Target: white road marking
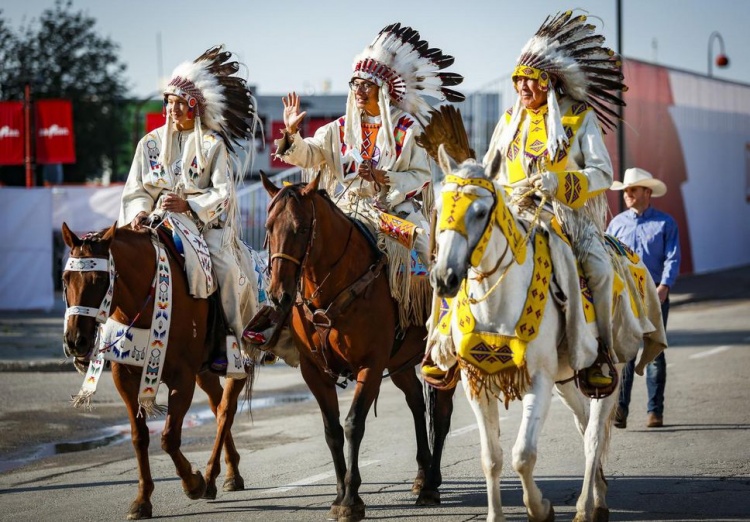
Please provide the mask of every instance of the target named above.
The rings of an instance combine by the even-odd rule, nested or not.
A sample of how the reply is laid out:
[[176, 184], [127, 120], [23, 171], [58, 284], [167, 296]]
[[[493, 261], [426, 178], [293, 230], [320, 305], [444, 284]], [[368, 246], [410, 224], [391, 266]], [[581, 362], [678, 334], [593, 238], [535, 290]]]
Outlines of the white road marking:
[[733, 347], [730, 345], [724, 345], [726, 346], [721, 346], [708, 350], [700, 352], [694, 354], [689, 356], [690, 359], [695, 359], [707, 357], [719, 353], [726, 351]]
[[450, 437], [454, 437], [462, 435], [478, 429], [478, 425], [476, 424], [472, 424], [455, 430], [451, 430], [451, 431], [448, 436]]
[[[271, 494], [282, 493], [304, 486], [316, 483], [335, 476], [335, 471], [328, 472], [322, 473], [309, 477], [305, 478], [287, 485], [267, 490], [262, 493], [266, 494]], [[370, 461], [364, 461], [359, 464], [360, 469], [379, 462], [379, 460], [374, 460]]]
[[[476, 423], [455, 430], [451, 430], [448, 437], [453, 437], [460, 436], [465, 434], [479, 429]], [[500, 417], [500, 421], [505, 421], [508, 417], [506, 416]]]

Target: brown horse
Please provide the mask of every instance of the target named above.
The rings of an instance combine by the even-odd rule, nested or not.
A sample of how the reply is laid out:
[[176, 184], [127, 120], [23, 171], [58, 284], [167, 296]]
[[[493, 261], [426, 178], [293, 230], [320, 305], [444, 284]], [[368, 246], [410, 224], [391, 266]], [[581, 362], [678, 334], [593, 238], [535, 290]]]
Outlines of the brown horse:
[[[216, 498], [216, 478], [220, 471], [220, 459], [222, 444], [226, 451], [227, 476], [224, 485], [224, 491], [242, 490], [245, 486], [238, 467], [240, 457], [234, 445], [230, 430], [236, 411], [237, 401], [247, 379], [227, 379], [224, 391], [217, 375], [205, 370], [212, 348], [208, 328], [209, 300], [191, 298], [184, 273], [170, 254], [173, 310], [167, 350], [161, 381], [169, 388], [168, 408], [165, 427], [161, 437], [161, 447], [173, 460], [187, 496], [191, 499]], [[79, 238], [63, 223], [62, 236], [71, 251], [71, 258], [95, 263], [108, 260], [111, 252], [116, 272], [111, 305], [111, 317], [118, 322], [138, 328], [149, 328], [154, 304], [151, 294], [156, 268], [156, 260], [150, 234], [113, 226], [106, 230]], [[131, 436], [139, 471], [138, 493], [129, 510], [128, 519], [150, 518], [152, 514], [151, 494], [154, 488], [148, 457], [149, 431], [138, 401], [142, 367], [111, 362], [112, 376], [117, 389], [126, 405], [131, 426]], [[182, 423], [192, 401], [196, 382], [208, 395], [211, 408], [217, 418], [217, 437], [206, 470], [207, 482], [180, 451]], [[83, 271], [67, 270], [63, 273], [64, 295], [67, 305], [97, 309], [108, 291], [110, 280], [107, 270]], [[66, 314], [66, 330], [63, 343], [66, 356], [75, 358], [76, 366], [81, 370], [95, 351], [98, 325], [94, 316]]]
[[[391, 297], [384, 259], [370, 238], [332, 202], [325, 192], [318, 190], [319, 176], [306, 185], [277, 187], [262, 174], [263, 185], [273, 199], [269, 204], [267, 228], [271, 270], [270, 298], [286, 318], [291, 310], [291, 332], [301, 353], [301, 374], [318, 402], [322, 413], [326, 440], [332, 455], [337, 481], [337, 494], [328, 516], [342, 521], [356, 521], [365, 517], [365, 505], [358, 494], [361, 481], [358, 463], [360, 445], [364, 434], [366, 417], [378, 395], [384, 371], [388, 370], [392, 381], [404, 394], [412, 413], [416, 432], [418, 473], [412, 488], [412, 493], [419, 493], [418, 505], [439, 504], [440, 464], [444, 440], [449, 429], [453, 391], [430, 390], [433, 449], [430, 453], [422, 385], [414, 370], [424, 354], [426, 331], [423, 326], [407, 328], [402, 336], [397, 335], [397, 304]], [[356, 381], [353, 400], [342, 429], [336, 387], [343, 378]], [[348, 442], [348, 460], [344, 453], [344, 436]]]

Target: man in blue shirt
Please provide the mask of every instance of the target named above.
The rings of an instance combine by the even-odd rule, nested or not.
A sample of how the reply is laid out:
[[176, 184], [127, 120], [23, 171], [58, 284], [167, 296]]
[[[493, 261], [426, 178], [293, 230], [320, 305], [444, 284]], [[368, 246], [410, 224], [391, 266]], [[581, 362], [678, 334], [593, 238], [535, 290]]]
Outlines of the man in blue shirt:
[[[667, 191], [666, 185], [652, 176], [649, 172], [639, 168], [626, 169], [623, 182], [614, 181], [611, 190], [624, 190], [624, 202], [628, 209], [613, 218], [607, 229], [607, 233], [616, 237], [631, 248], [640, 256], [657, 286], [657, 292], [661, 303], [663, 322], [666, 329], [669, 307], [669, 292], [679, 273], [680, 253], [677, 224], [671, 216], [650, 206], [651, 199], [663, 196]], [[663, 351], [654, 361], [647, 366], [648, 412], [647, 428], [659, 427], [663, 426], [664, 393], [666, 381], [666, 363]], [[614, 424], [618, 428], [626, 428], [634, 372], [634, 361], [629, 361], [623, 370], [619, 403]]]

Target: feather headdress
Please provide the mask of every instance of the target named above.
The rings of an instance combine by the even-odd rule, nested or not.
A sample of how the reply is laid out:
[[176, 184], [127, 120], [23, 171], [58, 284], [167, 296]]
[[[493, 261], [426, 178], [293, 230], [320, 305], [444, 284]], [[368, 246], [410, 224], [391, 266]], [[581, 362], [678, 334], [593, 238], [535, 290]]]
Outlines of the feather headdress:
[[454, 64], [454, 57], [442, 53], [440, 49], [430, 48], [427, 41], [421, 40], [419, 32], [411, 28], [396, 23], [384, 27], [371, 44], [355, 58], [353, 68], [355, 77], [372, 80], [380, 86], [386, 86], [390, 101], [402, 110], [415, 116], [427, 119], [431, 106], [422, 98], [429, 95], [442, 101], [460, 102], [466, 99], [464, 95], [450, 88], [463, 82], [463, 77], [455, 73], [442, 71]]
[[[235, 152], [234, 145], [243, 148], [243, 142], [253, 137], [260, 121], [257, 112], [256, 102], [244, 78], [235, 75], [241, 67], [237, 61], [230, 61], [232, 53], [224, 50], [223, 44], [210, 48], [192, 62], [184, 62], [176, 67], [164, 92], [165, 104], [167, 96], [175, 95], [185, 99], [188, 103], [189, 117], [196, 119], [196, 132], [200, 133], [202, 126], [219, 133], [230, 152]], [[203, 161], [201, 147], [197, 147], [199, 163]], [[254, 147], [248, 146], [248, 155]]]
[[[383, 127], [377, 138], [381, 154], [380, 168], [390, 168], [396, 159], [391, 104], [424, 123], [428, 122], [431, 106], [423, 97], [430, 96], [442, 101], [461, 102], [466, 98], [463, 94], [450, 88], [459, 84], [464, 80], [460, 74], [444, 71], [454, 63], [454, 58], [437, 48], [430, 48], [428, 42], [421, 39], [419, 32], [396, 22], [383, 28], [372, 42], [354, 60], [352, 77], [367, 80], [379, 86], [378, 103]], [[360, 126], [362, 116], [356, 105], [354, 93], [350, 92], [348, 96], [344, 140], [348, 147], [360, 151], [362, 141]]]
[[522, 76], [532, 76], [536, 74], [535, 70], [540, 71], [540, 85], [545, 89], [550, 79], [558, 93], [565, 94], [578, 101], [585, 102], [592, 106], [602, 124], [612, 129], [616, 126], [612, 119], [618, 119], [618, 114], [609, 105], [625, 105], [624, 101], [614, 93], [628, 90], [623, 83], [622, 62], [613, 50], [602, 46], [605, 37], [595, 33], [596, 27], [588, 22], [586, 14], [574, 16], [571, 10], [547, 18], [536, 33], [523, 48], [513, 75], [513, 79]]
[[[559, 147], [568, 140], [563, 127], [556, 94], [565, 95], [577, 101], [586, 103], [591, 106], [604, 128], [614, 129], [619, 115], [611, 106], [624, 106], [625, 102], [615, 93], [628, 90], [623, 83], [622, 64], [620, 57], [612, 50], [602, 46], [605, 37], [596, 33], [596, 27], [588, 22], [587, 16], [583, 14], [574, 16], [572, 9], [546, 18], [536, 33], [523, 48], [512, 76], [514, 83], [518, 77], [537, 79], [541, 89], [547, 92], [548, 120], [547, 128], [549, 153], [553, 157]], [[522, 112], [520, 98], [513, 107], [512, 119], [500, 139], [499, 148], [504, 153], [512, 141], [521, 119]]]

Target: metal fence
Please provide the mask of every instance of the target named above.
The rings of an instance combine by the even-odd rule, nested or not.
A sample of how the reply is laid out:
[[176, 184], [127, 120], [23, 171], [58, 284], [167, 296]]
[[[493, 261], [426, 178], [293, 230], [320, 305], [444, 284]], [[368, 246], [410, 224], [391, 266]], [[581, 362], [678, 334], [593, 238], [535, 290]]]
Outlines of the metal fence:
[[[267, 208], [270, 198], [268, 194], [263, 187], [262, 182], [258, 181], [236, 192], [241, 216], [242, 239], [256, 251], [262, 251], [265, 234], [265, 226], [267, 218]], [[281, 172], [270, 178], [277, 186], [284, 182], [297, 183], [302, 181], [302, 169], [295, 167]]]

